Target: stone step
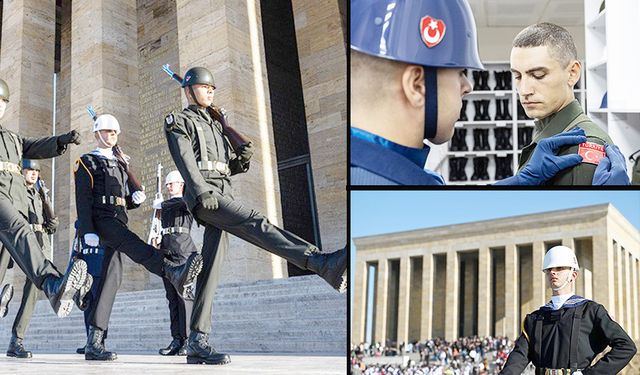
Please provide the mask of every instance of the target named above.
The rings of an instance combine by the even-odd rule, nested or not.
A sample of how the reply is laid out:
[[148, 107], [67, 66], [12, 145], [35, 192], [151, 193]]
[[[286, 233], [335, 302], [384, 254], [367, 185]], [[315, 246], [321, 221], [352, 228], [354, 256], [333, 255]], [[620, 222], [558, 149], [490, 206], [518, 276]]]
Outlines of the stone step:
[[[213, 308], [211, 344], [231, 352], [277, 352], [331, 354], [342, 355], [346, 349], [346, 320], [347, 314], [346, 295], [338, 294], [317, 276], [306, 276], [296, 278], [221, 285], [216, 294]], [[166, 346], [170, 340], [168, 303], [163, 289], [118, 293], [114, 305], [107, 342], [109, 349], [125, 352], [143, 352], [156, 353], [158, 348]], [[72, 351], [86, 341], [82, 311], [74, 310], [68, 318], [56, 318], [47, 300], [39, 300], [25, 340], [30, 350], [51, 351]], [[0, 320], [0, 347], [7, 345], [19, 301], [12, 301], [9, 316]]]

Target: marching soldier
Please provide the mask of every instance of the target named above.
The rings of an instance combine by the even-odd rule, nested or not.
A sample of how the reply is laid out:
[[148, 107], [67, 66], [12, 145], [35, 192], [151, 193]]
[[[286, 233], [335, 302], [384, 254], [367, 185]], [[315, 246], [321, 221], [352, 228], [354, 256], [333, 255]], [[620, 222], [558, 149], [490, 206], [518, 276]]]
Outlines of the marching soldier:
[[[59, 136], [36, 138], [23, 137], [1, 126], [0, 128], [0, 241], [15, 262], [22, 270], [28, 279], [39, 289], [43, 290], [55, 312], [60, 317], [68, 316], [74, 304], [74, 298], [82, 300], [86, 291], [91, 287], [91, 279], [86, 277], [87, 265], [82, 259], [74, 261], [63, 276], [44, 255], [36, 234], [32, 229], [28, 221], [29, 194], [21, 170], [20, 162], [23, 158], [34, 159], [52, 158], [64, 154], [69, 144], [80, 144], [79, 133], [75, 130]], [[0, 79], [0, 119], [3, 116], [9, 99], [9, 89], [4, 81]]]
[[[574, 294], [574, 287], [579, 269], [578, 261], [572, 249], [564, 246], [557, 246], [550, 249], [545, 255], [543, 263], [543, 271], [553, 292], [551, 301], [525, 317], [520, 337], [516, 341], [514, 350], [510, 354], [506, 363], [500, 374], [521, 374], [530, 361], [536, 366], [536, 375], [597, 374], [607, 375], [616, 374], [629, 362], [636, 352], [636, 347], [631, 339], [619, 324], [614, 321], [602, 305]], [[591, 367], [592, 360], [608, 346], [612, 349]]]
[[347, 263], [346, 248], [327, 254], [321, 253], [317, 247], [305, 241], [294, 234], [271, 224], [266, 217], [254, 210], [245, 207], [233, 198], [231, 192], [231, 175], [248, 171], [253, 149], [251, 142], [235, 150], [230, 147], [230, 141], [223, 132], [226, 121], [223, 112], [212, 107], [215, 84], [211, 72], [205, 68], [196, 67], [187, 71], [181, 84], [190, 105], [181, 112], [169, 114], [165, 120], [165, 132], [172, 157], [180, 173], [185, 180], [185, 202], [197, 221], [205, 226], [203, 250], [204, 266], [203, 276], [198, 278], [187, 349], [187, 363], [223, 364], [230, 362], [229, 356], [215, 351], [208, 343], [208, 334], [211, 328], [212, 305], [227, 244], [226, 231], [291, 262], [302, 269], [310, 270], [321, 276], [334, 288], [341, 291], [346, 289], [346, 271]]
[[[172, 171], [166, 176], [165, 185], [171, 198], [165, 201], [160, 199], [153, 202], [153, 208], [161, 210], [162, 234], [160, 249], [167, 259], [174, 264], [183, 264], [189, 256], [198, 251], [189, 233], [193, 222], [193, 217], [189, 211], [183, 197], [184, 181], [178, 171]], [[171, 283], [163, 279], [167, 299], [169, 303], [170, 318], [171, 322], [170, 327], [173, 340], [167, 347], [159, 350], [160, 354], [165, 356], [176, 355], [186, 355], [187, 328], [193, 307], [193, 292], [184, 299]]]
[[97, 147], [93, 152], [82, 155], [75, 165], [76, 202], [78, 221], [78, 236], [82, 242], [82, 247], [97, 247], [101, 245], [105, 247], [104, 261], [98, 293], [98, 300], [90, 318], [90, 323], [85, 355], [85, 360], [116, 360], [117, 354], [106, 350], [103, 343], [104, 332], [107, 328], [116, 293], [122, 279], [122, 252], [135, 262], [142, 265], [150, 272], [167, 279], [183, 294], [185, 285], [191, 285], [202, 268], [202, 257], [198, 254], [194, 254], [182, 265], [172, 265], [164, 261], [163, 256], [127, 228], [128, 221], [127, 210], [137, 208], [146, 198], [144, 192], [136, 188], [127, 166], [127, 157], [117, 153], [117, 144], [120, 127], [116, 117], [105, 114], [96, 118], [93, 129]]
[[[28, 210], [28, 221], [45, 256], [50, 252], [48, 236], [57, 230], [58, 221], [51, 208], [50, 203], [44, 193], [42, 185], [36, 191], [36, 184], [40, 177], [40, 163], [34, 160], [24, 159], [22, 163], [22, 172], [27, 188]], [[7, 352], [7, 356], [19, 358], [31, 358], [33, 354], [25, 349], [22, 343], [36, 304], [38, 291], [34, 284], [27, 279], [24, 285], [21, 303], [13, 324], [11, 340]], [[6, 260], [2, 259], [0, 263], [0, 281], [4, 278], [7, 267]], [[2, 250], [1, 258], [8, 258], [8, 252]], [[45, 212], [44, 204], [49, 211]]]

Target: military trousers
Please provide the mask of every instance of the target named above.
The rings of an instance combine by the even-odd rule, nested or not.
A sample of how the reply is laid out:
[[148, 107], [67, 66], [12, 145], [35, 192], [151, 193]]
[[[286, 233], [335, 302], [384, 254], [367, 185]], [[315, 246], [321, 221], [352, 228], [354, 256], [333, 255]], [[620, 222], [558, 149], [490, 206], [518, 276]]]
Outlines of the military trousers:
[[164, 286], [170, 314], [170, 329], [172, 338], [185, 340], [188, 336], [189, 332], [188, 333], [189, 320], [191, 316], [193, 308], [193, 301], [184, 300], [173, 285], [166, 279], [163, 279]]
[[38, 289], [42, 289], [42, 285], [47, 277], [51, 276], [58, 277], [62, 275], [49, 260], [45, 256], [36, 235], [32, 230], [27, 220], [14, 206], [6, 197], [0, 195], [0, 241], [11, 257], [24, 273], [29, 281], [35, 284]]
[[194, 217], [201, 223], [205, 224], [202, 254], [203, 260], [203, 268], [197, 280], [193, 312], [191, 318], [191, 330], [203, 333], [209, 333], [211, 329], [211, 319], [213, 299], [216, 291], [223, 260], [228, 244], [226, 232], [230, 233], [258, 247], [283, 258], [301, 268], [306, 270], [306, 261], [309, 255], [317, 251], [317, 247], [290, 232], [271, 224], [265, 216], [254, 210], [245, 207], [227, 194], [218, 196], [218, 208], [214, 210], [208, 210], [199, 205], [194, 210]]

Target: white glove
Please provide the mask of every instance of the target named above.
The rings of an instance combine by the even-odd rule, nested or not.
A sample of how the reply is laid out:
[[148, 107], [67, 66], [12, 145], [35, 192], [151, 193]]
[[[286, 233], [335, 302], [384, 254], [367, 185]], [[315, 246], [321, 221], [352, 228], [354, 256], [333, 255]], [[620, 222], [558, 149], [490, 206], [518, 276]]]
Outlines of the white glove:
[[155, 199], [152, 204], [152, 208], [155, 209], [161, 209], [161, 204], [163, 201], [163, 199], [159, 198], [161, 199]]
[[132, 194], [132, 200], [134, 204], [140, 204], [146, 200], [146, 196], [144, 192], [142, 191], [137, 191]]
[[99, 245], [99, 237], [94, 233], [86, 233], [84, 236], [84, 241], [87, 246], [92, 247], [98, 247]]

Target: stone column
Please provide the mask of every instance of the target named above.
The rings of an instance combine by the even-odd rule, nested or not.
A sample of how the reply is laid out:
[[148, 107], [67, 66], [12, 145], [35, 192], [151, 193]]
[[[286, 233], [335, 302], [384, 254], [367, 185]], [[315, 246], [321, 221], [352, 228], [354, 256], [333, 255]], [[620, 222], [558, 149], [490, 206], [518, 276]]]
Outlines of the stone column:
[[631, 285], [628, 287], [631, 291], [632, 299], [633, 325], [634, 329], [632, 334], [634, 339], [640, 339], [640, 316], [639, 311], [640, 307], [638, 297], [640, 290], [638, 290], [638, 277], [637, 260], [633, 255], [630, 260], [631, 276]]
[[429, 250], [429, 253], [423, 257], [422, 293], [421, 303], [422, 303], [421, 309], [422, 313], [421, 318], [421, 332], [420, 336], [422, 341], [432, 338], [433, 304], [433, 255]]
[[634, 327], [634, 319], [632, 315], [632, 299], [631, 294], [632, 288], [631, 279], [630, 260], [631, 262], [629, 251], [623, 248], [621, 254], [623, 258], [624, 276], [623, 284], [624, 296], [625, 322], [625, 326], [626, 330], [632, 334], [631, 332]]
[[493, 324], [491, 317], [492, 297], [491, 293], [492, 289], [492, 275], [491, 271], [492, 267], [491, 260], [491, 250], [487, 247], [482, 247], [479, 249], [478, 284], [478, 336], [489, 336], [491, 333], [492, 324]]
[[[189, 67], [204, 66], [213, 72], [216, 83], [215, 103], [226, 108], [230, 124], [253, 140], [256, 147], [249, 172], [233, 177], [234, 198], [245, 206], [263, 213], [274, 224], [281, 225], [277, 164], [271, 124], [271, 115], [259, 2], [255, 1], [217, 0], [176, 0], [179, 55], [180, 66], [175, 69], [183, 74]], [[286, 277], [286, 268], [284, 260], [232, 236], [229, 244], [232, 251], [228, 252], [220, 282], [245, 281]]]
[[346, 235], [346, 225], [347, 219], [344, 208], [347, 194], [345, 187], [346, 175], [346, 138], [343, 132], [347, 125], [346, 96], [346, 46], [338, 1], [318, 1], [292, 0], [298, 51], [306, 114], [311, 159], [313, 168], [315, 191], [320, 230], [324, 248], [329, 249], [342, 248]]
[[[72, 50], [70, 114], [71, 118], [71, 128], [79, 131], [84, 141], [79, 147], [71, 147], [70, 152], [72, 162], [78, 159], [80, 155], [94, 149], [96, 145], [92, 130], [92, 121], [85, 109], [87, 105], [92, 105], [98, 114], [110, 113], [120, 120], [121, 130], [118, 142], [125, 153], [131, 156], [131, 163], [134, 169], [141, 164], [139, 113], [137, 29], [136, 0], [114, 0], [109, 2], [76, 1], [72, 2]], [[123, 280], [120, 290], [144, 289], [149, 281], [149, 273], [140, 266], [126, 259]], [[58, 168], [67, 168], [70, 188], [64, 194], [70, 194], [69, 203], [71, 212], [75, 212], [75, 192], [73, 180], [73, 163]], [[132, 211], [129, 221], [129, 227], [140, 236], [144, 236], [145, 229], [142, 225], [142, 220]], [[73, 236], [71, 229], [67, 235]]]
[[533, 265], [532, 263], [533, 279], [532, 287], [533, 289], [533, 306], [536, 308], [545, 304], [545, 296], [546, 282], [545, 275], [542, 271], [544, 255], [545, 255], [545, 246], [543, 241], [535, 241], [532, 245], [532, 251]]
[[411, 276], [410, 265], [410, 258], [407, 256], [403, 256], [400, 260], [399, 290], [398, 305], [398, 338], [397, 340], [399, 344], [403, 342], [406, 344], [408, 341], [409, 317], [410, 291]]
[[626, 319], [624, 305], [624, 281], [623, 274], [624, 268], [622, 256], [623, 255], [619, 243], [615, 243], [613, 251], [614, 251], [614, 269], [616, 288], [615, 286], [616, 294], [616, 308], [615, 319], [621, 326], [626, 327]]
[[450, 250], [447, 254], [446, 262], [447, 274], [446, 281], [445, 332], [445, 339], [450, 341], [456, 339], [458, 336], [458, 325], [459, 305], [459, 266], [458, 253], [454, 250]]
[[505, 247], [505, 299], [506, 310], [505, 315], [506, 326], [505, 333], [509, 338], [514, 339], [519, 335], [520, 327], [518, 308], [519, 302], [518, 289], [519, 285], [517, 248], [515, 244], [507, 244]]
[[386, 340], [387, 308], [388, 294], [387, 296], [388, 282], [388, 259], [381, 259], [378, 264], [377, 278], [376, 303], [375, 314], [374, 341], [384, 344]]
[[368, 289], [368, 270], [367, 263], [363, 261], [356, 261], [353, 269], [355, 280], [353, 287], [353, 304], [352, 315], [353, 319], [352, 324], [351, 343], [356, 344], [365, 341], [366, 318], [367, 304], [374, 302], [367, 299]]
[[615, 305], [616, 297], [614, 285], [614, 279], [615, 275], [613, 261], [613, 248], [612, 239], [606, 233], [593, 236], [593, 284], [599, 286], [593, 290], [593, 299], [604, 305], [612, 316], [616, 315], [616, 307]]
[[562, 245], [570, 248], [575, 251], [575, 246], [574, 239], [571, 237], [564, 237], [562, 240]]
[[[15, 0], [4, 2], [2, 14], [2, 37], [0, 55], [0, 77], [9, 85], [10, 99], [0, 123], [4, 127], [17, 132], [23, 136], [35, 136], [39, 137], [52, 135], [52, 111], [54, 60], [55, 0]], [[23, 272], [9, 270], [5, 282], [12, 282], [15, 292], [14, 301], [20, 301], [25, 278], [12, 276]], [[51, 161], [42, 159], [41, 164], [42, 168], [41, 175], [50, 187], [51, 178]], [[12, 270], [20, 270], [16, 265]]]

